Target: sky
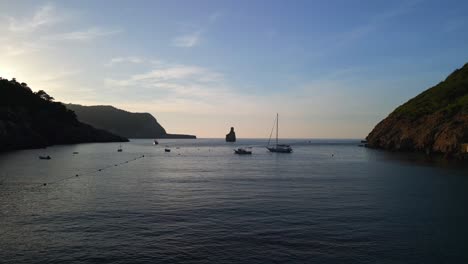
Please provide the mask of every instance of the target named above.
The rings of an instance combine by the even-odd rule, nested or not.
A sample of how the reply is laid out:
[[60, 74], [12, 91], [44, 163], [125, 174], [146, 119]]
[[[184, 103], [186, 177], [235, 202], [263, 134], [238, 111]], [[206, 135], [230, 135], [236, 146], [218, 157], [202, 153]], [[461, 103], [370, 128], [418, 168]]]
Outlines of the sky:
[[442, 80], [453, 71], [468, 62], [468, 1], [396, 0], [392, 1], [374, 0], [352, 1], [344, 0], [266, 1], [141, 1], [0, 1], [0, 77], [26, 82], [33, 90], [44, 90], [61, 102], [88, 105], [110, 105], [133, 112], [150, 112], [171, 133], [183, 133], [212, 138], [224, 137], [233, 125], [239, 138], [264, 138], [269, 136], [277, 112], [280, 116], [280, 138], [365, 138], [376, 124], [398, 106]]

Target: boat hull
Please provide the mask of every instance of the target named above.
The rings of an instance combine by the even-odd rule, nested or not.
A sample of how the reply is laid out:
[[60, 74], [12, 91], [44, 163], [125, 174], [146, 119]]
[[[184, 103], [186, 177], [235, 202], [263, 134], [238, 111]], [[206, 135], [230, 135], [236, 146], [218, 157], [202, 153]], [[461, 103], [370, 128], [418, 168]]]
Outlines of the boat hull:
[[235, 154], [244, 155], [251, 155], [252, 153], [252, 151], [244, 151], [234, 150]]
[[270, 152], [281, 153], [291, 153], [292, 151], [292, 149], [290, 148], [281, 148], [267, 147], [267, 148]]

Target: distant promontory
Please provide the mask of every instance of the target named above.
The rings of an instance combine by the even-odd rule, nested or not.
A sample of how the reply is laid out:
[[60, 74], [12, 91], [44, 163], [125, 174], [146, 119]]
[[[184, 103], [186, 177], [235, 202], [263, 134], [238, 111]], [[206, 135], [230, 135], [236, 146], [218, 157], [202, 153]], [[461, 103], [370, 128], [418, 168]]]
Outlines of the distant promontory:
[[9, 80], [0, 78], [0, 151], [44, 147], [56, 144], [69, 144], [91, 142], [123, 142], [128, 141], [128, 139], [91, 126], [78, 121], [74, 112], [67, 109], [61, 102], [54, 102], [55, 99], [42, 90], [34, 92], [30, 89], [26, 83], [19, 83], [15, 79]]
[[444, 80], [435, 86], [425, 91], [397, 108], [386, 118], [378, 124], [367, 137], [369, 147], [386, 149], [396, 151], [418, 151], [428, 153], [439, 153], [450, 155], [459, 156], [468, 151], [466, 143], [468, 143], [468, 64], [465, 64], [462, 68], [455, 71]]
[[159, 124], [155, 117], [148, 113], [134, 113], [119, 109], [112, 106], [105, 105], [87, 106], [72, 104], [67, 104], [66, 107], [75, 112], [79, 120], [84, 123], [89, 124], [97, 128], [106, 130], [119, 135], [129, 138], [197, 138], [193, 135], [173, 134], [168, 134], [164, 128]]

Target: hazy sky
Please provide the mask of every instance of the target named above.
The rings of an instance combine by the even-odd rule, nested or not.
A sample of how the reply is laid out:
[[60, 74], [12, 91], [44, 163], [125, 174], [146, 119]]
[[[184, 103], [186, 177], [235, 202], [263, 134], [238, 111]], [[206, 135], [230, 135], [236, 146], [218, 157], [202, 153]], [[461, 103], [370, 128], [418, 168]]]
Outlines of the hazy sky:
[[336, 1], [190, 1], [6, 1], [0, 0], [0, 76], [6, 78], [14, 77], [29, 84], [33, 90], [44, 89], [60, 101], [87, 105], [108, 104], [131, 111], [152, 113], [170, 133], [193, 133], [201, 137], [223, 137], [233, 125], [239, 137], [268, 137], [276, 112], [280, 113], [280, 136], [285, 137], [308, 138], [363, 138], [383, 118], [396, 107], [441, 80], [468, 61], [468, 1], [352, 1], [348, 0]]

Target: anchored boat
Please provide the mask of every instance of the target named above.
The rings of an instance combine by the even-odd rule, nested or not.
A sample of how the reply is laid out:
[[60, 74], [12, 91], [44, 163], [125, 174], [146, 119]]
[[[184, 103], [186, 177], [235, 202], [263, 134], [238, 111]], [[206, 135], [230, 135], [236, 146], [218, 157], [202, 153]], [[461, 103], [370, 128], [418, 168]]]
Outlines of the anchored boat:
[[[292, 149], [290, 145], [282, 144], [278, 144], [279, 122], [279, 116], [277, 112], [276, 121], [274, 125], [270, 134], [270, 136], [267, 147], [266, 147], [270, 152], [285, 153], [291, 153], [292, 151]], [[276, 144], [271, 146], [270, 145], [272, 134], [276, 126]]]
[[251, 148], [236, 148], [238, 149], [234, 149], [235, 154], [243, 155], [248, 154], [252, 154], [252, 152]]

